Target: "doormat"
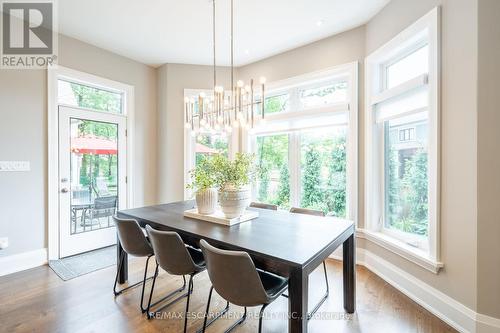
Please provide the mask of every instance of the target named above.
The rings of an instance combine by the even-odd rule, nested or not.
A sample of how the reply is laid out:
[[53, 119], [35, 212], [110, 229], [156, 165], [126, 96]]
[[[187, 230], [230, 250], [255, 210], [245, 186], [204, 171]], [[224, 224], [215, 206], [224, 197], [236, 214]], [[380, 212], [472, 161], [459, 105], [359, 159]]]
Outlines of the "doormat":
[[58, 260], [50, 260], [49, 265], [54, 272], [63, 280], [66, 281], [87, 274], [116, 264], [117, 257], [116, 256], [116, 245], [111, 246], [99, 249], [76, 255]]

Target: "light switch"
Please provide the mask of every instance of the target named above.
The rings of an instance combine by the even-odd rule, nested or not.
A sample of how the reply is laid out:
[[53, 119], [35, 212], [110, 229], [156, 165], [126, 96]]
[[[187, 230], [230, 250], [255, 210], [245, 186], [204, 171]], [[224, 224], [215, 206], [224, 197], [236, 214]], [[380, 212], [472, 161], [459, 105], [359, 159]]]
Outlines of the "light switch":
[[30, 171], [30, 162], [28, 161], [0, 161], [0, 171], [12, 171], [16, 172], [23, 171]]

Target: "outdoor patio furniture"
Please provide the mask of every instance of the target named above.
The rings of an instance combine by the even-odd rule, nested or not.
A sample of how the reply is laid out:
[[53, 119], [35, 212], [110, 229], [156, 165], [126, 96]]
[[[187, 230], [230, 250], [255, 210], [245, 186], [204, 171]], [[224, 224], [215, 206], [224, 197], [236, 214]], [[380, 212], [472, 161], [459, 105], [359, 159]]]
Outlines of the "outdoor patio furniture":
[[108, 196], [104, 197], [99, 197], [95, 198], [93, 205], [90, 206], [86, 213], [84, 225], [90, 225], [101, 224], [101, 218], [107, 218], [107, 227], [111, 226], [110, 225], [110, 218], [115, 214], [117, 206], [117, 196]]

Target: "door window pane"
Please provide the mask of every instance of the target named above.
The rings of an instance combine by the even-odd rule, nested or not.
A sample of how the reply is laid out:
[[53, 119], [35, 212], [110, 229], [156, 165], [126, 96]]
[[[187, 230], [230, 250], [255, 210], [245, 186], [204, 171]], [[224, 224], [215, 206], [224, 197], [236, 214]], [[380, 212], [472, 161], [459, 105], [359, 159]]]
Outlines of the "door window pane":
[[347, 82], [342, 81], [340, 82], [330, 83], [317, 87], [305, 89], [299, 91], [299, 96], [301, 104], [303, 108], [318, 107], [347, 101]]
[[114, 226], [112, 218], [118, 205], [118, 125], [114, 124], [81, 119], [70, 118], [70, 164], [71, 170], [70, 174], [71, 194], [71, 234], [86, 232]]
[[58, 80], [58, 103], [60, 104], [86, 108], [94, 110], [120, 114], [123, 113], [123, 94], [121, 93], [104, 90], [89, 86], [62, 80]]
[[263, 136], [257, 137], [257, 143], [256, 160], [262, 171], [261, 175], [256, 183], [256, 199], [260, 202], [278, 205], [281, 208], [288, 209], [290, 205], [290, 176], [288, 162], [288, 134], [279, 134], [277, 135]]
[[390, 65], [386, 68], [387, 88], [388, 89], [392, 88], [398, 85], [425, 73], [428, 73], [429, 53], [429, 47], [430, 46], [426, 45], [396, 62]]
[[227, 157], [228, 155], [228, 140], [225, 135], [207, 134], [199, 134], [196, 139], [195, 156], [195, 161], [196, 165], [205, 157], [217, 154], [222, 154]]
[[346, 217], [346, 138], [347, 128], [343, 126], [341, 127], [331, 127], [312, 131], [302, 132], [301, 137], [300, 149], [301, 155], [301, 196], [300, 207], [305, 208], [320, 210], [333, 216]]
[[[428, 235], [428, 154], [427, 150], [428, 120], [414, 121], [415, 117], [407, 116], [384, 122], [385, 142], [385, 227], [407, 233], [424, 236]], [[401, 132], [409, 134], [409, 130], [414, 133], [414, 141], [401, 140]]]

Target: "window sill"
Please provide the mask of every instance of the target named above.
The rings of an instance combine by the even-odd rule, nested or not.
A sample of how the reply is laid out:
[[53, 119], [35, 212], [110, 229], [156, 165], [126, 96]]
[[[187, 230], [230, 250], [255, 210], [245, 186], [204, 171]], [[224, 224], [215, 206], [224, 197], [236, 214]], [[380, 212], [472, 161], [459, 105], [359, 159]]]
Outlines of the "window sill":
[[358, 237], [366, 239], [416, 264], [436, 274], [444, 267], [443, 263], [430, 258], [427, 254], [421, 250], [412, 247], [398, 240], [388, 236], [380, 232], [376, 232], [361, 228], [356, 231]]

